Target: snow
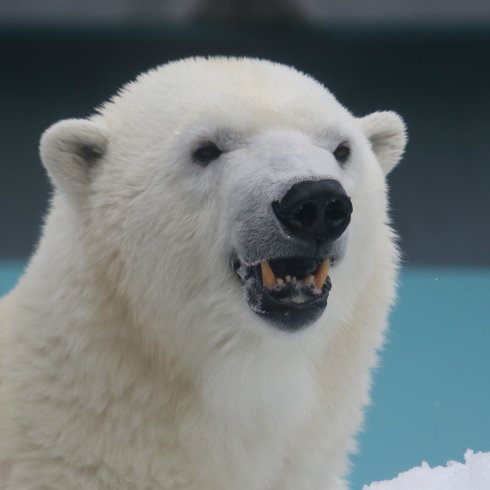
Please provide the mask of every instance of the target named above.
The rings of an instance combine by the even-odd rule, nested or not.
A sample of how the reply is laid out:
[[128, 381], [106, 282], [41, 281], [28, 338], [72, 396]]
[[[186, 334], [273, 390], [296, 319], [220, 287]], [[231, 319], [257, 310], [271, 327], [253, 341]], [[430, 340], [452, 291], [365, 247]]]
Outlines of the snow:
[[464, 456], [465, 463], [461, 463], [453, 461], [448, 462], [447, 466], [439, 466], [432, 468], [424, 461], [420, 466], [399, 474], [395, 479], [389, 481], [375, 482], [369, 485], [364, 485], [363, 490], [490, 490], [490, 452], [485, 453], [481, 452], [475, 453], [471, 450], [467, 450]]

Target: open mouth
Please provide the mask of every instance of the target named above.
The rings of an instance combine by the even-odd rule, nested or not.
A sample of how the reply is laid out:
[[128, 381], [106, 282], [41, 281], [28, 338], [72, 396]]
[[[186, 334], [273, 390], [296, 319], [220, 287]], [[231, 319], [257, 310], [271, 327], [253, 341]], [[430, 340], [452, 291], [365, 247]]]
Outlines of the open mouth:
[[332, 258], [328, 257], [315, 258], [297, 257], [288, 258], [277, 258], [261, 261], [255, 264], [246, 264], [237, 259], [233, 260], [232, 266], [245, 288], [247, 302], [252, 310], [281, 330], [296, 331], [314, 322], [323, 312], [327, 304], [327, 300], [331, 285], [329, 274]]

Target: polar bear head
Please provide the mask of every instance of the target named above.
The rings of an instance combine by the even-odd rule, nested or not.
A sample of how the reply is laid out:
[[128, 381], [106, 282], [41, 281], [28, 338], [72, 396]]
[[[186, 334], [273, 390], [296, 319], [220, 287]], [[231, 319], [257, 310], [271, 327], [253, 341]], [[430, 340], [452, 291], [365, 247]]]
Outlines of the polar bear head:
[[405, 129], [401, 118], [393, 112], [377, 112], [362, 118], [353, 117], [319, 82], [287, 66], [254, 59], [197, 58], [175, 62], [145, 73], [127, 85], [90, 119], [61, 121], [46, 131], [41, 142], [41, 158], [56, 188], [57, 204], [77, 222], [82, 252], [102, 272], [107, 285], [125, 303], [138, 325], [151, 326], [155, 335], [169, 342], [178, 338], [198, 344], [210, 338], [217, 342], [244, 334], [254, 336], [291, 336], [333, 328], [347, 318], [365, 289], [374, 267], [397, 260], [388, 223], [385, 176], [399, 160], [405, 147]]

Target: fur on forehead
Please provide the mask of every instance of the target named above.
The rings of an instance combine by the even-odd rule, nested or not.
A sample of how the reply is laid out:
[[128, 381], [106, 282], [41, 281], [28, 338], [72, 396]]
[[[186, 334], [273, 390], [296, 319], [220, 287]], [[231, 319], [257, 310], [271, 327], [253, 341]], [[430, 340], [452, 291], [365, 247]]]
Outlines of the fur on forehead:
[[242, 58], [192, 58], [170, 63], [140, 75], [135, 81], [125, 85], [112, 100], [99, 109], [109, 125], [121, 131], [130, 116], [133, 128], [144, 127], [148, 130], [148, 117], [151, 113], [152, 127], [158, 127], [159, 131], [174, 130], [190, 123], [207, 122], [212, 114], [213, 125], [227, 127], [231, 119], [238, 131], [244, 131], [251, 126], [255, 128], [285, 125], [310, 132], [319, 128], [328, 128], [332, 123], [349, 120], [353, 117], [322, 84], [291, 67], [263, 60]]

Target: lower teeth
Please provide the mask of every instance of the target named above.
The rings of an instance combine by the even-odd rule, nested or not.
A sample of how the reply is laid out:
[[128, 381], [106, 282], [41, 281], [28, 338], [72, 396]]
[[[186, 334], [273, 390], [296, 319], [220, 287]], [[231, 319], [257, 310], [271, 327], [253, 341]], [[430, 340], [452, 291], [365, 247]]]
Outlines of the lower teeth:
[[274, 287], [269, 290], [275, 293], [283, 293], [280, 295], [290, 299], [295, 302], [303, 302], [307, 299], [305, 295], [311, 296], [312, 294], [318, 296], [322, 294], [324, 288], [318, 288], [313, 280], [307, 278], [300, 280], [293, 277], [290, 281], [285, 283], [282, 280], [278, 279]]

